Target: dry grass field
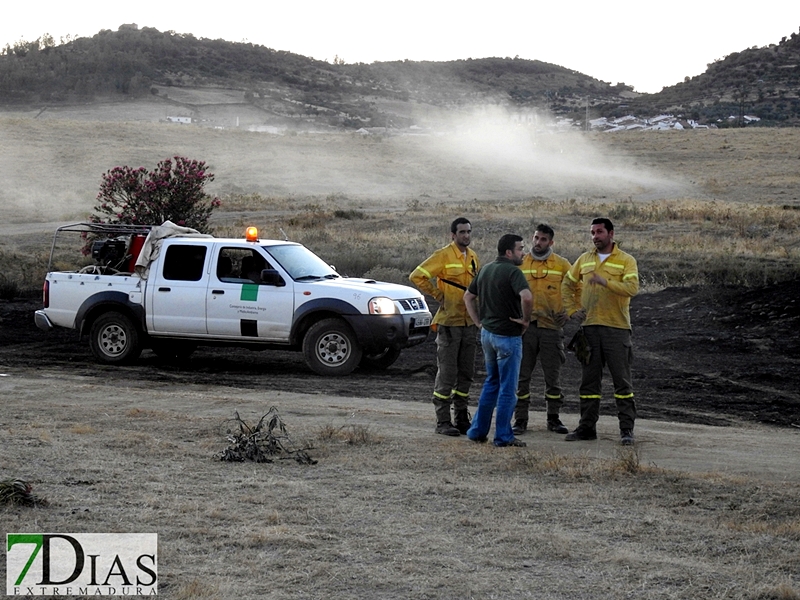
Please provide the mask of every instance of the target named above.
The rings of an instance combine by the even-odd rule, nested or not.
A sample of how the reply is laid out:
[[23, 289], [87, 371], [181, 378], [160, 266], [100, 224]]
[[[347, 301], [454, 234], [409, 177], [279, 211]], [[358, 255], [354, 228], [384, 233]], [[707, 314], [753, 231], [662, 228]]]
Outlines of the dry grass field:
[[[403, 599], [522, 598], [797, 599], [800, 537], [799, 479], [792, 465], [796, 433], [756, 427], [724, 429], [643, 421], [636, 426], [643, 441], [633, 450], [618, 447], [613, 417], [601, 420], [599, 442], [572, 445], [537, 423], [524, 449], [502, 449], [432, 434], [428, 404], [247, 389], [221, 385], [189, 385], [137, 380], [133, 367], [127, 384], [68, 371], [8, 372], [0, 381], [4, 403], [0, 457], [3, 474], [25, 475], [50, 504], [42, 509], [0, 505], [0, 532], [157, 532], [159, 536], [159, 594], [174, 599], [390, 598]], [[219, 461], [235, 410], [251, 425], [275, 405], [296, 448], [304, 448], [317, 463], [309, 466], [288, 458], [270, 463], [231, 463]], [[771, 452], [760, 453], [761, 442], [769, 436]]]
[[257, 224], [268, 237], [282, 237], [281, 231], [308, 245], [349, 274], [360, 275], [376, 266], [407, 273], [431, 248], [448, 242], [446, 224], [454, 215], [465, 214], [474, 220], [475, 248], [491, 257], [496, 238], [507, 230], [529, 235], [537, 222], [546, 221], [556, 228], [558, 249], [572, 260], [587, 247], [586, 224], [597, 214], [609, 215], [618, 225], [617, 239], [640, 260], [648, 285], [716, 282], [758, 284], [795, 276], [800, 246], [796, 233], [800, 219], [800, 132], [794, 129], [767, 129], [600, 134], [531, 132], [485, 114], [454, 123], [448, 134], [427, 136], [365, 136], [341, 133], [268, 134], [158, 123], [164, 105], [122, 103], [105, 107], [104, 120], [88, 121], [88, 107], [62, 112], [0, 114], [0, 259], [9, 254], [15, 271], [6, 274], [22, 287], [39, 286], [54, 225], [84, 220], [92, 208], [102, 172], [120, 164], [153, 168], [159, 159], [179, 154], [207, 161], [217, 177], [209, 190], [224, 200], [214, 219], [219, 233], [238, 235], [244, 224]]
[[[158, 532], [160, 591], [166, 598], [420, 598], [604, 598], [796, 600], [800, 597], [800, 517], [796, 430], [741, 423], [734, 427], [682, 426], [661, 421], [637, 422], [637, 447], [624, 450], [615, 443], [614, 419], [603, 420], [598, 443], [571, 445], [537, 427], [523, 449], [498, 449], [432, 434], [431, 407], [402, 389], [431, 387], [430, 372], [419, 368], [369, 385], [393, 385], [391, 396], [363, 398], [364, 374], [333, 382], [312, 380], [314, 394], [254, 384], [259, 373], [237, 386], [234, 369], [216, 377], [211, 354], [197, 371], [156, 367], [149, 358], [122, 370], [90, 365], [82, 347], [61, 341], [60, 356], [38, 365], [35, 350], [46, 343], [32, 334], [11, 351], [23, 359], [0, 358], [0, 478], [23, 477], [50, 502], [46, 508], [0, 505], [0, 535], [9, 532]], [[346, 273], [404, 282], [408, 272], [433, 249], [446, 243], [448, 221], [462, 213], [473, 220], [475, 249], [488, 262], [498, 237], [509, 230], [529, 236], [540, 220], [555, 226], [557, 250], [572, 260], [588, 246], [588, 224], [593, 216], [609, 215], [617, 224], [617, 238], [638, 260], [646, 292], [677, 285], [755, 286], [797, 278], [800, 255], [800, 131], [786, 129], [607, 134], [533, 134], [488, 117], [455, 123], [447, 135], [379, 137], [326, 132], [283, 136], [161, 123], [163, 108], [122, 104], [104, 107], [103, 120], [92, 120], [90, 108], [0, 115], [0, 276], [28, 296], [39, 293], [54, 226], [86, 219], [104, 171], [120, 164], [150, 166], [177, 153], [208, 162], [216, 176], [212, 191], [225, 201], [213, 220], [218, 233], [237, 236], [245, 224], [257, 224], [267, 236], [289, 236], [308, 245]], [[317, 462], [227, 463], [215, 458], [226, 445], [224, 432], [236, 410], [251, 423], [277, 406], [297, 447], [305, 448]], [[691, 370], [671, 385], [671, 393], [684, 393], [701, 379]], [[742, 397], [766, 402], [767, 381], [749, 387]], [[265, 362], [285, 371], [299, 368], [279, 357]], [[732, 376], [716, 365], [714, 377], [733, 388]], [[692, 364], [692, 345], [685, 342], [676, 356]]]

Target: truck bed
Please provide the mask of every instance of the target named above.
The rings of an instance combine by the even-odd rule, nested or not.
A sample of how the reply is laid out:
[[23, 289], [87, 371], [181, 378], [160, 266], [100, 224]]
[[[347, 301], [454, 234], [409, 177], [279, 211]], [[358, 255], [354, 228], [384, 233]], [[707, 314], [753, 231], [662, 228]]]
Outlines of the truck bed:
[[108, 295], [127, 295], [128, 301], [134, 304], [142, 304], [142, 281], [138, 275], [128, 274], [103, 275], [99, 274], [73, 272], [49, 272], [46, 278], [50, 286], [50, 302], [47, 315], [53, 326], [74, 328], [76, 316], [85, 300], [99, 293], [108, 293]]

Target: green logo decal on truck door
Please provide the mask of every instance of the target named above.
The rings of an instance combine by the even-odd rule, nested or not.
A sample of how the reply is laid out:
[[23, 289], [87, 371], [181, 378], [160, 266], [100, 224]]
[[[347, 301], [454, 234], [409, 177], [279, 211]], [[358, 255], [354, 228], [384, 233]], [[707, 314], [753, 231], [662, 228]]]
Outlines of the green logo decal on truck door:
[[240, 300], [245, 301], [257, 301], [259, 288], [260, 286], [256, 284], [243, 284], [240, 296]]

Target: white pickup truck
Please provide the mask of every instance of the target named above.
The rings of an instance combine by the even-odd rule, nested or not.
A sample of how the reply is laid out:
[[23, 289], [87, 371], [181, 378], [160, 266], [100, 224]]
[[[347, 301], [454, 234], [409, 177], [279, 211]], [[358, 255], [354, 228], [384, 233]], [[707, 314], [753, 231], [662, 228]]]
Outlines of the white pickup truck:
[[276, 240], [260, 240], [252, 227], [242, 239], [203, 236], [168, 223], [155, 227], [116, 226], [81, 223], [58, 228], [52, 247], [64, 232], [78, 232], [95, 239], [91, 253], [98, 263], [75, 271], [48, 271], [43, 288], [43, 308], [35, 312], [35, 324], [45, 331], [57, 326], [79, 330], [81, 338], [88, 336], [93, 355], [102, 363], [121, 364], [137, 360], [143, 348], [150, 348], [163, 358], [187, 358], [198, 345], [241, 346], [253, 349], [276, 348], [302, 350], [309, 368], [321, 375], [346, 375], [358, 367], [386, 368], [396, 360], [402, 348], [423, 342], [427, 338], [432, 317], [422, 295], [411, 287], [339, 275], [331, 266], [301, 244]]

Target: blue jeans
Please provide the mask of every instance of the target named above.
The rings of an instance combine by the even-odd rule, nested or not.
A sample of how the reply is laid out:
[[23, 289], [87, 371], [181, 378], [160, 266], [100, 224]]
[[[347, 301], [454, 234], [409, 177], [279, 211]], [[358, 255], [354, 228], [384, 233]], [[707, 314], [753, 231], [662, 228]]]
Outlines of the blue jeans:
[[487, 437], [491, 426], [493, 413], [497, 408], [494, 445], [505, 445], [514, 439], [511, 426], [511, 422], [516, 404], [516, 391], [522, 354], [522, 338], [518, 336], [500, 336], [483, 329], [481, 329], [481, 342], [485, 359], [486, 376], [471, 427], [466, 434], [469, 439], [476, 441]]

